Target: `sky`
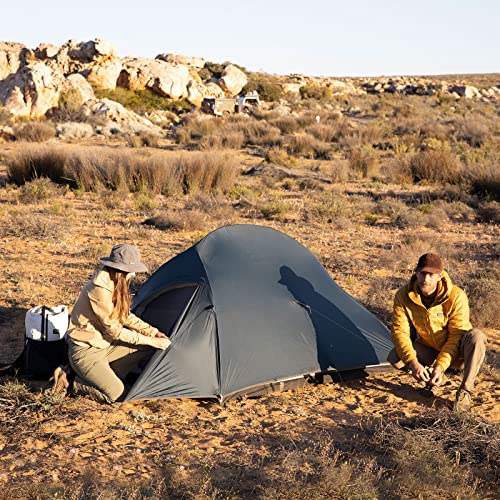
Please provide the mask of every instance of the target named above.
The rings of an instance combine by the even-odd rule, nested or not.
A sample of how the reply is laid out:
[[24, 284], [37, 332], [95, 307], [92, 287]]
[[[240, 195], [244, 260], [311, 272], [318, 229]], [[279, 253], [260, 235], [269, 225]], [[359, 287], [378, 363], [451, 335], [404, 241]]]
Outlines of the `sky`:
[[71, 38], [82, 42], [102, 38], [110, 42], [121, 56], [155, 58], [161, 52], [197, 56], [213, 62], [232, 61], [250, 70], [283, 75], [297, 73], [313, 76], [370, 76], [452, 74], [500, 72], [500, 0], [424, 0], [418, 1], [350, 0], [190, 0], [185, 3], [181, 1], [133, 0], [86, 0], [79, 2], [64, 0], [9, 0], [0, 6], [0, 41], [20, 42], [33, 49], [41, 42], [62, 45]]

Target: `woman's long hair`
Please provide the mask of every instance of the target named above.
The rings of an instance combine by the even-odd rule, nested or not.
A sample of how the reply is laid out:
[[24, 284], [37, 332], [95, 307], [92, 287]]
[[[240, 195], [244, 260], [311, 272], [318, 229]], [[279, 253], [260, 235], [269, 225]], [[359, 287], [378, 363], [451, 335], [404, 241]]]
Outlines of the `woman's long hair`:
[[120, 271], [112, 268], [106, 267], [111, 279], [114, 284], [114, 289], [112, 297], [114, 308], [111, 317], [119, 320], [120, 321], [124, 321], [129, 314], [131, 302], [131, 295], [129, 289], [129, 285], [126, 272]]

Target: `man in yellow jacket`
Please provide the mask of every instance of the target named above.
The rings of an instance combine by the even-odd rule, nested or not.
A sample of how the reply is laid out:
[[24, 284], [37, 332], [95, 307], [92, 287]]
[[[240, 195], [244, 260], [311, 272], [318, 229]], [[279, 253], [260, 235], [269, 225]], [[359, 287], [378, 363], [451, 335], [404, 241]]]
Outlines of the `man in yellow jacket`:
[[432, 253], [426, 253], [419, 258], [415, 272], [408, 283], [397, 291], [394, 302], [392, 330], [392, 341], [395, 347], [388, 356], [388, 361], [397, 369], [409, 369], [415, 379], [426, 383], [426, 387], [431, 391], [442, 383], [445, 371], [449, 368], [463, 368], [464, 372], [462, 383], [456, 394], [455, 409], [465, 411], [471, 407], [472, 401], [471, 395], [476, 377], [484, 360], [486, 339], [481, 331], [472, 327], [469, 318], [469, 306], [467, 297], [464, 291], [452, 283], [450, 278], [443, 268], [441, 257]]

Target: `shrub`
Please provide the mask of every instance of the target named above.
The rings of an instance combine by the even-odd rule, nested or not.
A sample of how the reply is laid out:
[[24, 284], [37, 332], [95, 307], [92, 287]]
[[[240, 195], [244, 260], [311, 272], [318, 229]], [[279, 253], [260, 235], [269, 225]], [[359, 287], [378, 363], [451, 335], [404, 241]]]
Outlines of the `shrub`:
[[296, 118], [289, 116], [285, 116], [283, 117], [275, 118], [268, 121], [271, 126], [276, 127], [284, 134], [291, 134], [299, 130], [300, 125]]
[[148, 147], [159, 147], [160, 143], [159, 144], [160, 137], [156, 134], [151, 132], [144, 131], [134, 134], [126, 134], [124, 137], [126, 141], [129, 146], [135, 148], [147, 146]]
[[52, 241], [61, 240], [65, 233], [65, 223], [62, 219], [46, 215], [34, 213], [27, 215], [19, 213], [10, 216], [8, 224], [3, 225], [0, 232], [2, 237], [16, 237], [28, 242], [30, 239]]
[[316, 84], [311, 83], [301, 87], [299, 91], [302, 98], [305, 99], [326, 100], [331, 98], [333, 93], [331, 89], [327, 87]]
[[279, 101], [283, 96], [283, 90], [279, 84], [275, 83], [268, 79], [264, 79], [262, 75], [255, 76], [251, 75], [248, 82], [242, 90], [242, 94], [253, 92], [258, 92], [259, 96], [263, 101], [272, 102]]
[[290, 154], [311, 158], [322, 159], [328, 159], [332, 147], [328, 144], [318, 140], [308, 133], [300, 133], [295, 135], [294, 135], [288, 140], [287, 149]]
[[476, 148], [481, 146], [485, 141], [491, 137], [492, 133], [491, 122], [486, 118], [477, 114], [470, 114], [458, 120], [456, 127], [456, 135], [458, 139], [464, 141], [472, 147]]
[[92, 125], [88, 123], [72, 122], [68, 122], [57, 125], [56, 132], [58, 137], [64, 140], [84, 139], [92, 136], [94, 132]]
[[377, 158], [364, 151], [360, 149], [356, 149], [351, 152], [349, 157], [349, 161], [352, 172], [355, 178], [376, 178], [379, 173], [379, 163]]
[[500, 203], [493, 201], [491, 202], [486, 202], [480, 203], [477, 209], [477, 213], [480, 220], [489, 223], [493, 223], [500, 224]]
[[460, 184], [463, 173], [463, 168], [461, 163], [457, 157], [453, 154], [442, 151], [424, 151], [417, 153], [410, 158], [409, 163], [409, 168], [413, 178], [417, 182], [425, 181], [433, 183], [438, 182], [447, 182], [453, 184]]
[[153, 226], [158, 229], [164, 231], [191, 231], [204, 229], [206, 217], [204, 213], [197, 210], [185, 210], [181, 212], [177, 212], [171, 211], [165, 214], [158, 215], [145, 220], [142, 224]]
[[14, 183], [19, 186], [31, 180], [41, 177], [47, 177], [58, 183], [67, 182], [65, 171], [65, 164], [69, 156], [69, 152], [67, 149], [53, 146], [26, 146], [7, 159], [8, 175], [9, 181]]
[[51, 199], [59, 195], [59, 190], [57, 185], [47, 178], [39, 178], [28, 182], [21, 186], [18, 197], [19, 201], [23, 203], [34, 204]]
[[329, 191], [320, 194], [320, 195], [312, 198], [304, 207], [304, 220], [307, 222], [332, 223], [339, 218], [346, 218], [353, 215], [353, 211], [345, 196], [336, 192]]
[[130, 90], [120, 87], [112, 90], [96, 88], [94, 86], [94, 93], [98, 99], [108, 98], [121, 104], [125, 107], [141, 115], [154, 110], [182, 112], [191, 111], [192, 105], [185, 99], [171, 99], [157, 94], [148, 89], [138, 90]]
[[55, 137], [56, 130], [53, 124], [45, 122], [29, 122], [16, 127], [15, 128], [15, 134], [16, 140], [31, 142], [44, 142], [50, 139]]
[[498, 318], [500, 314], [500, 290], [499, 286], [500, 278], [500, 271], [491, 266], [491, 268], [475, 272], [467, 281], [464, 287], [469, 297], [471, 313], [471, 321], [475, 326], [496, 328], [498, 324]]
[[267, 153], [265, 159], [267, 162], [286, 167], [293, 165], [295, 165], [296, 161], [295, 158], [289, 156], [286, 151], [278, 148], [271, 148]]
[[350, 171], [351, 173], [350, 165], [348, 161], [344, 159], [334, 159], [330, 164], [330, 172], [331, 178], [333, 182], [345, 182], [349, 179]]

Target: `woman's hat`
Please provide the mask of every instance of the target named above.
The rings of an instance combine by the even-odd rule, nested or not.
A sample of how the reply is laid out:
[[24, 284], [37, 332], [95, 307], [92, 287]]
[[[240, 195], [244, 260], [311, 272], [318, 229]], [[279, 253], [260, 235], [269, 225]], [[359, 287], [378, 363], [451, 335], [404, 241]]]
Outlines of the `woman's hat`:
[[113, 247], [109, 257], [101, 258], [100, 262], [106, 266], [112, 268], [129, 273], [134, 272], [147, 272], [148, 270], [146, 266], [141, 261], [141, 256], [139, 251], [134, 246], [127, 244], [120, 244]]

